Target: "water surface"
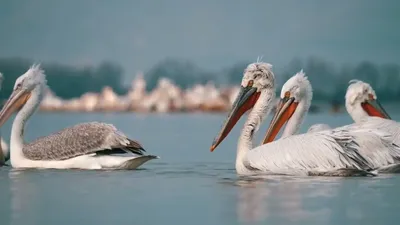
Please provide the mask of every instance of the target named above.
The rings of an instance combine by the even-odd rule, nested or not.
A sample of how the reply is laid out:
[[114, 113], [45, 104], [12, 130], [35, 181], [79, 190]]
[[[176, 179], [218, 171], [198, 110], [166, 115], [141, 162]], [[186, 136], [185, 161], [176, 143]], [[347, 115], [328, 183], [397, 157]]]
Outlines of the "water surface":
[[[142, 169], [134, 171], [30, 170], [17, 170], [4, 167], [0, 168], [0, 212], [1, 224], [57, 224], [61, 225], [82, 224], [189, 224], [195, 225], [278, 224], [399, 224], [400, 195], [397, 193], [400, 186], [400, 176], [390, 175], [368, 178], [339, 178], [257, 177], [237, 177], [234, 168], [237, 139], [244, 120], [241, 120], [225, 141], [211, 154], [209, 148], [224, 119], [225, 114], [183, 114], [169, 115], [113, 114], [39, 113], [33, 117], [25, 131], [27, 141], [77, 123], [96, 120], [113, 123], [127, 135], [140, 141], [149, 153], [159, 155], [161, 159], [151, 161], [143, 165]], [[302, 127], [303, 133], [312, 123], [327, 123], [334, 127], [352, 122], [347, 114], [339, 115], [317, 114], [308, 116]], [[10, 131], [11, 121], [2, 128], [2, 133], [8, 141]], [[256, 143], [260, 143], [260, 139], [267, 128], [267, 121], [260, 129]], [[394, 115], [394, 119], [398, 120], [400, 116]]]

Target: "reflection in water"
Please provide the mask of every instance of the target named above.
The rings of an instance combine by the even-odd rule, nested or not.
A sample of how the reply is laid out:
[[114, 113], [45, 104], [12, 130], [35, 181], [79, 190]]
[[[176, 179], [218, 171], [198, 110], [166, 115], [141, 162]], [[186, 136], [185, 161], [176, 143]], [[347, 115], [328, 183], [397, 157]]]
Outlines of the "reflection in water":
[[[62, 225], [77, 224], [129, 224], [133, 222], [140, 224], [156, 224], [163, 223], [172, 224], [186, 215], [191, 215], [183, 220], [192, 219], [195, 224], [300, 224], [309, 225], [318, 224], [364, 224], [397, 224], [399, 218], [400, 196], [397, 192], [400, 178], [349, 178], [345, 179], [331, 178], [260, 177], [239, 177], [233, 172], [221, 181], [223, 185], [215, 185], [215, 175], [206, 170], [201, 173], [187, 173], [183, 171], [180, 177], [174, 170], [173, 181], [169, 173], [153, 176], [153, 171], [117, 172], [54, 171], [48, 170], [6, 170], [0, 186], [7, 196], [0, 206], [0, 212], [7, 212], [1, 215], [1, 224], [58, 224]], [[146, 216], [150, 212], [157, 216]], [[171, 190], [175, 191], [171, 198]], [[227, 174], [224, 170], [221, 174]]]
[[268, 212], [266, 204], [269, 191], [265, 186], [265, 181], [263, 180], [255, 179], [251, 180], [247, 179], [247, 180], [242, 179], [237, 181], [236, 184], [239, 186], [237, 204], [237, 215], [239, 220], [247, 223], [250, 222], [257, 222], [265, 220], [268, 216]]
[[[330, 208], [323, 207], [313, 210], [306, 206], [307, 200], [303, 201], [307, 192], [309, 192], [310, 186], [313, 182], [309, 179], [295, 179], [284, 185], [279, 185], [279, 188], [275, 191], [275, 195], [283, 199], [281, 200], [277, 200], [279, 208], [278, 210], [281, 212], [281, 216], [292, 222], [301, 221], [305, 221], [313, 219], [315, 221], [326, 222], [330, 215]], [[328, 189], [320, 189], [319, 192], [326, 192]], [[321, 195], [326, 196], [326, 193]], [[306, 180], [307, 184], [304, 181]]]
[[[240, 221], [247, 223], [255, 223], [270, 220], [275, 221], [277, 220], [289, 223], [293, 223], [301, 221], [317, 221], [323, 223], [328, 222], [331, 215], [331, 207], [327, 204], [320, 204], [338, 195], [337, 194], [340, 186], [340, 182], [332, 182], [332, 179], [328, 180], [325, 178], [306, 178], [284, 177], [242, 177], [232, 183], [238, 187], [237, 194], [237, 216]], [[314, 198], [318, 198], [320, 202], [318, 202], [319, 207], [312, 207], [312, 203], [310, 204]], [[328, 186], [323, 184], [328, 182]]]
[[30, 182], [35, 179], [30, 171], [18, 170], [13, 169], [9, 171], [10, 185], [11, 203], [11, 207], [10, 224], [20, 225], [21, 224], [27, 225], [34, 224], [38, 224], [37, 219], [37, 213], [36, 209], [41, 207], [36, 204], [40, 203], [37, 194], [37, 190], [35, 182]]
[[[384, 176], [377, 178], [354, 178], [350, 179], [342, 178], [332, 178], [312, 177], [304, 178], [286, 177], [240, 178], [232, 182], [237, 187], [237, 207], [236, 205], [237, 216], [240, 221], [247, 223], [258, 223], [263, 224], [267, 222], [283, 224], [337, 224], [348, 223], [373, 224], [381, 224], [380, 221], [392, 221], [397, 212], [398, 208], [393, 206], [400, 206], [400, 197], [392, 186], [387, 184], [387, 190], [384, 190], [385, 186], [381, 182], [388, 182]], [[380, 190], [375, 190], [377, 186]]]

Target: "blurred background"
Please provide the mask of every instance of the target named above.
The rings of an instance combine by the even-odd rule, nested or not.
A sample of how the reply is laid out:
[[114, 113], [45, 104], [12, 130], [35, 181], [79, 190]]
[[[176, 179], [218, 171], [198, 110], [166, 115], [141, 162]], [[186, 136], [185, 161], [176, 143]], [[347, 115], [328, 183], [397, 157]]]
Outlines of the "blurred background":
[[54, 1], [50, 0], [22, 1], [2, 0], [0, 4], [0, 70], [5, 78], [0, 96], [4, 99], [9, 96], [16, 78], [27, 70], [32, 63], [41, 63], [46, 72], [50, 89], [41, 109], [48, 110], [93, 111], [156, 111], [160, 112], [193, 111], [226, 111], [235, 95], [246, 65], [257, 60], [261, 55], [263, 61], [271, 63], [277, 79], [277, 92], [288, 78], [301, 69], [310, 77], [314, 90], [313, 104], [343, 105], [345, 91], [350, 79], [359, 79], [371, 83], [381, 101], [395, 103], [400, 96], [400, 31], [398, 27], [400, 3], [394, 0], [379, 1], [326, 1], [310, 0], [299, 2], [294, 0], [280, 1], [232, 1], [212, 0], [196, 1], [174, 0], [170, 1], [84, 0]]
[[[27, 142], [81, 122], [99, 121], [113, 124], [131, 138], [139, 141], [149, 154], [160, 156], [134, 171], [30, 170], [0, 167], [0, 212], [1, 224], [115, 224], [183, 224], [257, 224], [364, 224], [396, 224], [399, 220], [400, 197], [398, 190], [400, 179], [396, 175], [370, 178], [300, 178], [296, 177], [257, 179], [237, 176], [234, 165], [238, 137], [245, 119], [241, 119], [217, 150], [210, 154], [209, 149], [225, 118], [225, 114], [235, 97], [246, 65], [260, 59], [273, 65], [278, 93], [285, 81], [301, 69], [308, 75], [314, 90], [313, 105], [299, 132], [304, 133], [314, 123], [326, 123], [333, 128], [354, 122], [344, 109], [344, 95], [350, 80], [359, 79], [370, 83], [377, 93], [378, 98], [393, 120], [399, 120], [400, 76], [400, 0], [369, 1], [365, 0], [253, 0], [249, 1], [231, 0], [151, 0], [0, 0], [0, 72], [4, 74], [0, 99], [5, 100], [10, 95], [17, 77], [24, 73], [34, 63], [41, 63], [47, 77], [49, 87], [39, 113], [30, 119], [24, 133]], [[11, 118], [1, 128], [2, 137], [9, 145], [12, 122]], [[254, 143], [258, 146], [267, 129], [270, 119], [266, 119], [260, 128]]]

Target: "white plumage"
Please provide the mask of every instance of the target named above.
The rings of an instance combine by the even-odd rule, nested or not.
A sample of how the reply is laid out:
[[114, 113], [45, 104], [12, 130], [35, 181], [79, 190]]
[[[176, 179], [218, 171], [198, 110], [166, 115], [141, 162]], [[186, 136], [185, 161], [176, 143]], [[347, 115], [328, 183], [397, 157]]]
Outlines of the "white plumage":
[[372, 168], [370, 164], [358, 153], [358, 144], [354, 141], [354, 137], [348, 132], [344, 131], [323, 131], [313, 135], [307, 134], [296, 135], [281, 139], [255, 148], [248, 152], [244, 160], [246, 165], [262, 171], [276, 174], [299, 175], [308, 175], [311, 173], [329, 173], [341, 168], [355, 168], [361, 170], [367, 170]]
[[328, 130], [332, 129], [329, 125], [325, 124], [315, 124], [311, 126], [310, 126], [308, 130], [307, 129], [307, 133], [319, 132], [320, 131]]
[[[368, 120], [358, 126], [353, 124], [349, 126], [339, 127], [334, 130], [348, 130], [352, 131], [352, 134], [359, 146], [359, 151], [379, 172], [388, 173], [395, 173], [400, 172], [399, 168], [400, 158], [400, 151], [398, 145], [394, 143], [394, 137], [392, 134], [381, 131], [375, 128], [373, 124], [369, 124]], [[332, 129], [328, 125], [324, 124], [314, 124], [309, 128], [308, 133], [312, 133], [316, 132], [329, 130]], [[372, 118], [372, 123], [375, 118]]]
[[[371, 117], [367, 116], [358, 123], [336, 128], [332, 131], [339, 131], [350, 132], [357, 145], [358, 152], [368, 161], [368, 164], [382, 172], [391, 172], [386, 167], [395, 168], [400, 158], [400, 149], [397, 145], [393, 143], [395, 136], [392, 129], [391, 131], [377, 129], [376, 123], [389, 125], [395, 123], [394, 121], [387, 120], [376, 117]], [[302, 121], [304, 116], [308, 111], [312, 95], [308, 94], [303, 94], [296, 97], [300, 102], [303, 101], [307, 102], [305, 107], [301, 108], [297, 107], [295, 111], [301, 111], [297, 113], [295, 112], [288, 122], [285, 129], [284, 134], [288, 136], [296, 134]], [[288, 80], [283, 86], [281, 93], [282, 99], [287, 91], [290, 93], [297, 89], [297, 92], [304, 93], [312, 93], [312, 87], [306, 78], [304, 73], [301, 71]], [[351, 88], [347, 95], [346, 95], [348, 99], [352, 99], [352, 104], [356, 102], [358, 98], [363, 101], [370, 100], [369, 94], [376, 96], [371, 87], [358, 82], [351, 84], [356, 88]], [[323, 124], [315, 124], [309, 128], [308, 133], [325, 133], [320, 131], [332, 130], [329, 125]], [[366, 93], [367, 97], [362, 97], [364, 93]], [[358, 89], [362, 93], [357, 93]]]
[[[266, 140], [276, 135], [282, 125], [281, 120], [291, 118], [286, 127], [284, 134], [290, 135], [276, 141], [253, 148], [253, 137], [266, 115], [270, 110], [275, 91], [274, 77], [269, 64], [261, 63], [253, 63], [246, 68], [242, 82], [242, 88], [220, 133], [214, 141], [210, 151], [213, 151], [228, 134], [237, 121], [247, 110], [251, 109], [239, 139], [236, 160], [236, 170], [238, 174], [261, 173], [295, 175], [313, 175], [342, 176], [363, 175], [370, 174], [365, 170], [373, 170], [373, 165], [359, 153], [359, 145], [353, 135], [346, 130], [326, 131], [296, 135], [292, 135], [298, 128], [300, 123], [310, 104], [311, 99], [304, 101], [300, 101], [301, 97], [312, 95], [312, 91], [301, 89], [298, 85], [294, 85], [289, 92], [281, 94], [282, 99], [272, 120], [270, 128], [267, 133]], [[303, 73], [299, 73], [297, 79], [301, 79], [305, 83], [309, 83]]]

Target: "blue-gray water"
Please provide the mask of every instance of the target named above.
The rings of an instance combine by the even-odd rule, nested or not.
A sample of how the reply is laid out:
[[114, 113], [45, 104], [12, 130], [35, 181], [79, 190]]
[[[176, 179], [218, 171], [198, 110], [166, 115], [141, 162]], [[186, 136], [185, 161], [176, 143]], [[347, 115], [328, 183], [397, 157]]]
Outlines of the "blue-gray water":
[[[320, 178], [268, 177], [262, 179], [238, 178], [234, 169], [237, 139], [243, 123], [243, 118], [237, 125], [230, 135], [213, 153], [209, 153], [209, 148], [223, 121], [225, 114], [190, 114], [162, 115], [39, 113], [33, 117], [25, 131], [27, 141], [76, 123], [95, 120], [113, 123], [129, 136], [140, 141], [149, 153], [159, 155], [161, 159], [148, 162], [142, 166], [142, 170], [130, 171], [30, 170], [15, 170], [4, 167], [0, 168], [0, 224], [35, 224], [39, 225], [52, 224], [64, 225], [77, 224], [178, 224], [205, 225], [266, 224], [397, 224], [400, 216], [397, 211], [400, 207], [400, 177], [395, 175], [380, 176], [372, 178]], [[301, 128], [305, 131], [311, 124], [324, 122], [334, 126], [343, 125], [351, 122], [349, 115], [310, 114]], [[8, 141], [11, 122], [7, 122], [1, 131]], [[257, 144], [266, 130], [268, 122], [265, 122], [258, 135]], [[396, 120], [400, 119], [400, 115], [393, 115]]]

